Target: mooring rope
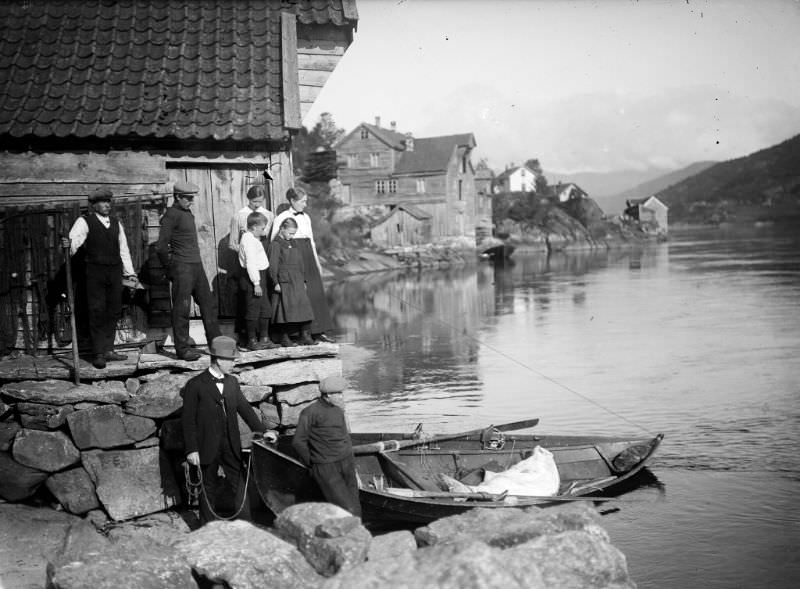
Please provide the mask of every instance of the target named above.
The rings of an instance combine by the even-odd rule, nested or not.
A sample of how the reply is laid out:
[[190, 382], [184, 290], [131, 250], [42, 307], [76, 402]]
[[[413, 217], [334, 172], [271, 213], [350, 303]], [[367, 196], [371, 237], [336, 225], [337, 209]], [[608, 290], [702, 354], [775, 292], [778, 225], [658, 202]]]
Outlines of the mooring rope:
[[[435, 316], [431, 316], [432, 320], [444, 326], [461, 337], [467, 338], [492, 351], [496, 354], [508, 360], [582, 399], [587, 402], [612, 415], [647, 433], [649, 435], [654, 435], [650, 430], [638, 423], [616, 412], [593, 399], [565, 384], [547, 375], [533, 367], [502, 351], [490, 345], [478, 337], [464, 333], [455, 326], [446, 321]], [[410, 307], [424, 314], [427, 312], [418, 305], [395, 294], [388, 292], [389, 296]]]

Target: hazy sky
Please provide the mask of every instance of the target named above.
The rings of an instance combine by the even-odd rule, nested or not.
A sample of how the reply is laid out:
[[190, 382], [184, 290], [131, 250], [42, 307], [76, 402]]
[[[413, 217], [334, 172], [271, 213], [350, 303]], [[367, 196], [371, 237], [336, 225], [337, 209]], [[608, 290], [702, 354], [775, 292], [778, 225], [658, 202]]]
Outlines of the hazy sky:
[[476, 157], [487, 157], [495, 168], [537, 156], [545, 169], [568, 172], [680, 167], [699, 160], [722, 160], [744, 155], [800, 133], [800, 0], [648, 0], [634, 1], [612, 0], [357, 0], [360, 22], [353, 42], [304, 122], [311, 127], [322, 112], [331, 112], [337, 124], [348, 130], [379, 115], [384, 126], [395, 120], [399, 131], [411, 131], [416, 137], [473, 132], [477, 142]]

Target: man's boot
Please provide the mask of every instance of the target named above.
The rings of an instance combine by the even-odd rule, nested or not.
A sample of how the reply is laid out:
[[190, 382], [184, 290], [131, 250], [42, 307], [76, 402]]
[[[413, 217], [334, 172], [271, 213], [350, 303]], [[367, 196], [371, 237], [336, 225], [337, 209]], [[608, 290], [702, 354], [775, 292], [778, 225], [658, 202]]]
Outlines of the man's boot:
[[310, 325], [306, 325], [301, 328], [301, 333], [299, 343], [301, 345], [317, 345], [318, 342], [313, 339], [310, 332]]
[[267, 336], [260, 338], [259, 344], [261, 347], [261, 349], [271, 349], [278, 348], [282, 347], [281, 344], [276, 344]]
[[290, 339], [289, 335], [287, 330], [283, 330], [280, 342], [281, 347], [295, 347], [299, 345]]
[[92, 365], [98, 369], [102, 369], [106, 368], [106, 360], [104, 354], [96, 354], [92, 361]]

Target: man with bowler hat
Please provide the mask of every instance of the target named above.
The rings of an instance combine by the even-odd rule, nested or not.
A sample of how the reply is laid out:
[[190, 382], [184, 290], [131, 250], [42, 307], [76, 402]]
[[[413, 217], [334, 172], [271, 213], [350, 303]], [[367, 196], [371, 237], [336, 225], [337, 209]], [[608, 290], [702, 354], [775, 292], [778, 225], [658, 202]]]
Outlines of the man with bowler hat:
[[361, 516], [361, 512], [354, 458], [349, 431], [343, 409], [343, 393], [346, 388], [346, 381], [340, 376], [329, 376], [319, 383], [320, 398], [301, 411], [292, 445], [303, 462], [310, 467], [313, 478], [319, 486], [326, 500], [347, 510], [355, 516]]
[[112, 191], [100, 187], [89, 194], [88, 199], [91, 211], [74, 222], [67, 238], [62, 238], [62, 246], [69, 249], [69, 256], [74, 255], [82, 246], [85, 252], [86, 268], [86, 294], [88, 305], [88, 320], [93, 357], [92, 364], [99, 369], [105, 368], [107, 361], [124, 361], [128, 356], [113, 351], [117, 323], [122, 307], [122, 277], [136, 278], [123, 226], [111, 213]]
[[[208, 369], [188, 381], [180, 393], [183, 399], [182, 421], [184, 442], [187, 462], [200, 470], [202, 477], [200, 504], [200, 520], [202, 525], [220, 517], [216, 513], [218, 500], [225, 496], [234, 497], [234, 505], [240, 519], [250, 519], [250, 510], [242, 470], [242, 455], [240, 433], [237, 415], [255, 432], [262, 433], [269, 442], [277, 441], [277, 432], [268, 431], [242, 393], [237, 380], [230, 373], [239, 354], [235, 340], [226, 336], [218, 336], [212, 340], [209, 350], [211, 361]], [[219, 470], [224, 473], [224, 481], [220, 480]]]
[[172, 325], [176, 352], [179, 358], [189, 361], [200, 359], [200, 353], [191, 347], [189, 335], [189, 322], [192, 296], [200, 310], [207, 340], [209, 342], [221, 334], [218, 324], [217, 306], [213, 296], [202, 264], [194, 216], [191, 211], [194, 199], [199, 191], [198, 187], [187, 182], [180, 181], [175, 183], [173, 191], [174, 201], [173, 206], [168, 209], [162, 218], [156, 250], [162, 265], [172, 283]]

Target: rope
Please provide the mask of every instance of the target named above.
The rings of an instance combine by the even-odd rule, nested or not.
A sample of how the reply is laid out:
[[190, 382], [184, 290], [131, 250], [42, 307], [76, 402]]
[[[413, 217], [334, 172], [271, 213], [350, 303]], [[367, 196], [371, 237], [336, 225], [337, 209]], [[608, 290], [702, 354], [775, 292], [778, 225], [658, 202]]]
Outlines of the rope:
[[[533, 367], [497, 349], [475, 336], [465, 334], [460, 330], [446, 321], [434, 316], [432, 319], [450, 330], [460, 336], [471, 340], [525, 369], [584, 400], [587, 402], [643, 431], [652, 436], [652, 432], [643, 426], [620, 414], [606, 407], [600, 403], [547, 375]], [[423, 313], [426, 311], [419, 306], [397, 295], [387, 291], [388, 296], [394, 298], [405, 305]]]
[[202, 500], [214, 518], [219, 520], [230, 521], [236, 519], [242, 511], [247, 500], [247, 496], [251, 467], [251, 458], [252, 454], [248, 453], [246, 469], [246, 473], [241, 503], [236, 511], [230, 516], [222, 516], [215, 511], [208, 499], [203, 479], [202, 470], [199, 466], [195, 467], [198, 475], [198, 479], [196, 483], [191, 480], [191, 467], [186, 461], [184, 464], [186, 487], [189, 501], [189, 505], [199, 505], [199, 501]]

